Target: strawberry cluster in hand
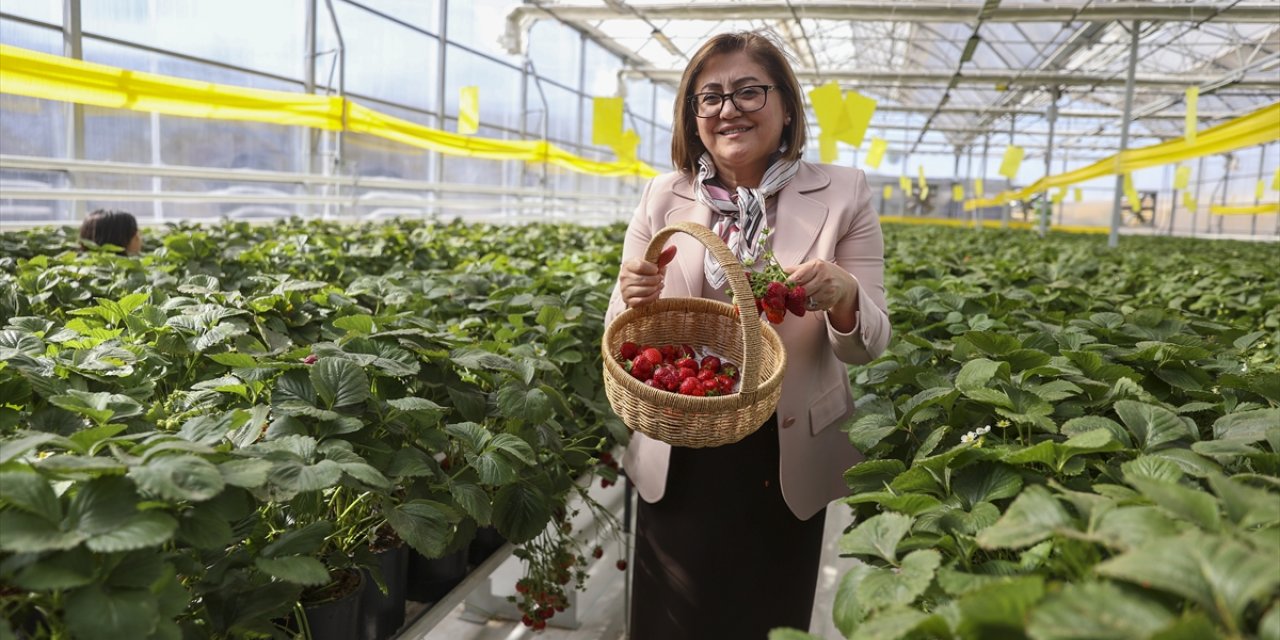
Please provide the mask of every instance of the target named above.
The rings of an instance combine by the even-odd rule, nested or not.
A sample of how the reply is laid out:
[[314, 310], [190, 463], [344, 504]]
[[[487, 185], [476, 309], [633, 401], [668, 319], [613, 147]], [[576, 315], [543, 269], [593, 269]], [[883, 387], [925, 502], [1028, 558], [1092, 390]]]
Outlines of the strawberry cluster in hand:
[[746, 271], [752, 291], [757, 313], [764, 313], [771, 323], [780, 325], [788, 312], [799, 317], [805, 316], [807, 293], [805, 288], [789, 281], [787, 275], [770, 250], [766, 251], [763, 257], [765, 264], [764, 271]]
[[716, 396], [734, 393], [740, 374], [736, 364], [723, 362], [718, 356], [708, 355], [699, 359], [696, 351], [689, 345], [665, 345], [657, 347], [626, 342], [620, 347], [623, 367], [635, 378], [656, 389], [692, 396]]

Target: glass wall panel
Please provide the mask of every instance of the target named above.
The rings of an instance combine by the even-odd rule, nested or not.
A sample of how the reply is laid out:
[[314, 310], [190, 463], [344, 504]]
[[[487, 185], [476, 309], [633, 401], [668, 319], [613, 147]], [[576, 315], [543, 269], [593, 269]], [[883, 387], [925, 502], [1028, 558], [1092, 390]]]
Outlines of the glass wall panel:
[[[533, 138], [543, 138], [543, 119], [547, 117], [547, 109], [551, 113], [547, 125], [547, 137], [558, 144], [571, 144], [576, 142], [579, 129], [579, 95], [575, 93], [543, 81], [540, 93], [536, 82], [531, 77], [528, 89], [528, 130]], [[546, 103], [542, 102], [544, 94]]]
[[[61, 25], [63, 13], [63, 0], [4, 0], [0, 5], [0, 11], [17, 16], [45, 22], [50, 24]], [[0, 36], [0, 40], [8, 44], [7, 36]], [[0, 33], [6, 28], [3, 22], [0, 22]]]
[[203, 0], [116, 0], [112, 2], [82, 2], [82, 30], [88, 34], [95, 34], [293, 78], [302, 78], [305, 70], [305, 5], [303, 0], [220, 0], [214, 3]]
[[501, 42], [505, 32], [507, 15], [514, 9], [522, 4], [519, 0], [472, 0], [468, 2], [450, 2], [448, 9], [448, 39], [452, 42], [458, 43], [496, 57], [518, 67], [522, 64], [522, 56], [509, 54]]
[[[340, 3], [353, 6], [361, 5], [390, 16], [433, 34], [438, 34], [439, 0], [361, 0], [354, 2], [347, 0], [341, 0]], [[450, 13], [456, 10], [457, 6], [468, 2], [459, 2], [455, 1], [449, 4]], [[317, 0], [319, 12], [325, 12], [324, 0]]]
[[543, 20], [535, 23], [527, 40], [528, 52], [538, 74], [568, 87], [578, 87], [578, 79], [581, 37], [579, 33], [555, 21]]
[[[462, 86], [479, 86], [480, 118], [481, 124], [518, 131], [520, 126], [521, 105], [520, 94], [522, 74], [519, 70], [475, 54], [450, 44], [446, 58], [446, 114], [452, 118], [457, 117], [460, 92]], [[457, 131], [455, 122], [449, 131]]]
[[[346, 92], [360, 94], [417, 108], [434, 110], [436, 97], [438, 42], [436, 38], [395, 23], [347, 3], [337, 3], [334, 8], [345, 46], [345, 64]], [[316, 58], [316, 83], [338, 89], [339, 75], [337, 61], [338, 40], [325, 11], [317, 19], [317, 52], [329, 52]]]

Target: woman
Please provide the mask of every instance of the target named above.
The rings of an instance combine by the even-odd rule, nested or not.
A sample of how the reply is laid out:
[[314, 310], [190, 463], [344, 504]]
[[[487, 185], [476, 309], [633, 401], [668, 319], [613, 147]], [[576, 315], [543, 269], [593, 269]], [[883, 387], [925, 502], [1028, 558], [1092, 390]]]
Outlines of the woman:
[[675, 101], [672, 153], [676, 171], [651, 180], [627, 231], [620, 272], [606, 320], [630, 306], [646, 305], [661, 297], [699, 296], [729, 301], [723, 273], [697, 241], [683, 233], [674, 237], [675, 259], [661, 267], [642, 258], [650, 238], [663, 227], [683, 220], [704, 224], [720, 235], [739, 258], [752, 259], [762, 254], [761, 231], [791, 279], [807, 289], [809, 314], [788, 317], [776, 327], [788, 351], [788, 365], [776, 414], [755, 433], [738, 443], [710, 449], [682, 449], [633, 433], [623, 464], [642, 498], [638, 510], [631, 626], [633, 639], [723, 638], [762, 640], [774, 626], [809, 627], [827, 503], [848, 494], [842, 473], [861, 459], [839, 426], [854, 413], [846, 363], [867, 363], [882, 353], [891, 337], [883, 284], [883, 240], [862, 171], [801, 161], [806, 132], [802, 93], [784, 54], [772, 41], [754, 32], [717, 35], [702, 46], [685, 69]]
[[138, 255], [142, 249], [142, 242], [136, 218], [130, 213], [116, 210], [98, 209], [89, 214], [82, 223], [79, 235], [82, 241], [90, 241], [98, 246], [111, 245], [122, 248], [127, 256]]

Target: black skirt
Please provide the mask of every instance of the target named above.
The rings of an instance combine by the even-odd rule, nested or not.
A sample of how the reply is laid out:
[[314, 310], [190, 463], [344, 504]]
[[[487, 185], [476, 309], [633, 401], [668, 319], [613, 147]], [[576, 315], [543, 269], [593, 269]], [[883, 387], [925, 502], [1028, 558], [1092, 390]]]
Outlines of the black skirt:
[[785, 504], [778, 484], [779, 470], [778, 436], [775, 416], [756, 432], [736, 444], [706, 449], [672, 448], [665, 495], [656, 505], [638, 500], [630, 628], [632, 640], [765, 640], [770, 629], [786, 626], [806, 631], [810, 621], [823, 538], [825, 509], [808, 520], [800, 522]]

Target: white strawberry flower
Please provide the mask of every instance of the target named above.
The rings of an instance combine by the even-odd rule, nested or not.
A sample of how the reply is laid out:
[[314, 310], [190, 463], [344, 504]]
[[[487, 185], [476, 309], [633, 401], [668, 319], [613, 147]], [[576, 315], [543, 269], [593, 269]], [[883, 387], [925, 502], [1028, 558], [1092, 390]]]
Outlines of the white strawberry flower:
[[969, 444], [975, 441], [976, 437], [972, 432], [967, 433], [961, 437], [961, 444]]

